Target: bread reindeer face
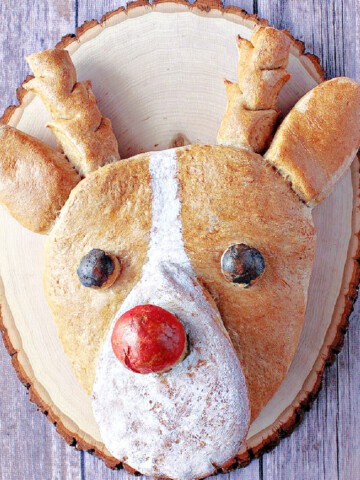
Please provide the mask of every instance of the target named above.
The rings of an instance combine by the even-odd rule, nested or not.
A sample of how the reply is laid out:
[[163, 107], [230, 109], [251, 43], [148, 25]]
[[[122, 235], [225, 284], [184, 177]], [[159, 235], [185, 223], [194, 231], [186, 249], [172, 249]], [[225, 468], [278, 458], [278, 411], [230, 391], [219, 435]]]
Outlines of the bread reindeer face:
[[[227, 82], [228, 104], [215, 146], [197, 145], [147, 153], [118, 162], [110, 121], [101, 117], [88, 82], [79, 84], [66, 51], [49, 51], [32, 58], [37, 76], [27, 86], [41, 95], [51, 111], [58, 136], [67, 157], [49, 149], [36, 140], [9, 127], [0, 127], [3, 160], [0, 166], [0, 199], [23, 225], [37, 231], [49, 231], [45, 254], [44, 287], [64, 349], [81, 384], [92, 398], [94, 414], [106, 447], [116, 458], [144, 474], [183, 479], [201, 478], [230, 462], [243, 444], [250, 424], [279, 387], [294, 357], [303, 323], [314, 254], [315, 235], [310, 207], [323, 200], [349, 165], [360, 143], [360, 86], [350, 79], [335, 79], [321, 84], [299, 101], [280, 126], [271, 143], [272, 132], [277, 121], [276, 98], [289, 76], [285, 69], [290, 46], [288, 37], [272, 28], [257, 28], [251, 42], [239, 40], [240, 59], [239, 84]], [[53, 82], [64, 71], [69, 82]], [[86, 177], [81, 179], [68, 160]], [[102, 144], [101, 128], [106, 140]]]
[[[283, 379], [295, 351], [303, 320], [306, 302], [307, 280], [311, 271], [313, 252], [313, 228], [309, 210], [295, 195], [281, 177], [256, 154], [230, 147], [193, 146], [157, 153], [146, 154], [105, 167], [83, 180], [72, 193], [49, 237], [45, 259], [45, 290], [57, 323], [60, 337], [79, 379], [93, 398], [94, 411], [105, 443], [113, 454], [139, 469], [145, 461], [144, 455], [158, 459], [170, 441], [173, 445], [173, 456], [183, 460], [203, 442], [202, 458], [194, 454], [193, 472], [197, 464], [207, 472], [212, 468], [209, 459], [219, 465], [226, 461], [227, 448], [236, 451], [247, 429], [249, 418], [246, 391], [240, 365], [244, 368], [254, 415], [262, 408]], [[129, 371], [118, 361], [111, 347], [111, 336], [117, 319], [129, 309], [146, 304], [157, 305], [174, 314], [184, 324], [188, 339], [188, 357], [165, 375], [143, 375]], [[224, 278], [220, 259], [230, 245], [245, 244], [257, 249], [265, 259], [265, 272], [247, 289]], [[96, 247], [121, 259], [122, 270], [116, 282], [105, 290], [86, 288], [79, 281], [77, 270], [83, 256]], [[163, 464], [157, 460], [158, 471], [167, 473]], [[229, 439], [226, 448], [222, 445], [224, 436]], [[163, 399], [173, 400], [170, 406]], [[178, 415], [185, 408], [187, 415]]]

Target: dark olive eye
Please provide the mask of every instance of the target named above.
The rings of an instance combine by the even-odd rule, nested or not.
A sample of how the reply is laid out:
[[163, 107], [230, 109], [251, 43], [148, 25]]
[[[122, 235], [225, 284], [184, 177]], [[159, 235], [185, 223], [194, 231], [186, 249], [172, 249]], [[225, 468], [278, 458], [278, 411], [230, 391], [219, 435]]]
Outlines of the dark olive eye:
[[265, 268], [265, 262], [263, 257], [257, 249], [244, 244], [234, 244], [227, 248], [223, 254], [221, 260], [221, 267], [224, 277], [230, 282], [240, 284], [246, 286], [250, 286], [263, 272]]
[[113, 255], [105, 253], [103, 250], [97, 249], [92, 249], [89, 253], [82, 258], [77, 271], [78, 276], [81, 283], [84, 287], [101, 288], [108, 288], [113, 284], [119, 275], [121, 268], [120, 263], [117, 257]]

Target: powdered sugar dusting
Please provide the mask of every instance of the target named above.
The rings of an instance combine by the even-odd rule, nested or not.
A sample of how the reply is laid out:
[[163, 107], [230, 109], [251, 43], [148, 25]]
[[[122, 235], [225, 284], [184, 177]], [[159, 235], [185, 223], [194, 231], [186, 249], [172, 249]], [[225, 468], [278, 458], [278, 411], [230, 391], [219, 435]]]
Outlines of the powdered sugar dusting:
[[150, 165], [152, 196], [152, 225], [149, 250], [148, 253], [148, 262], [145, 266], [145, 269], [151, 269], [159, 264], [167, 262], [182, 265], [190, 271], [192, 271], [190, 261], [185, 251], [182, 234], [180, 215], [181, 206], [178, 194], [177, 163], [176, 150], [166, 150], [168, 151], [154, 152], [151, 154]]
[[[151, 153], [150, 168], [153, 198], [152, 209], [153, 219], [147, 265], [143, 267], [143, 276], [121, 306], [111, 326], [99, 359], [93, 391], [93, 409], [104, 443], [113, 456], [145, 474], [187, 480], [211, 474], [217, 465], [221, 465], [237, 453], [247, 433], [250, 419], [247, 391], [241, 366], [228, 337], [224, 332], [219, 312], [207, 301], [202, 288], [197, 281], [184, 247], [181, 229], [180, 213], [181, 205], [178, 195], [177, 162], [176, 150]], [[131, 307], [148, 303], [160, 306], [175, 314], [184, 324], [189, 340], [189, 356], [168, 373], [142, 375], [127, 370], [116, 358], [111, 347], [111, 334], [117, 318]]]

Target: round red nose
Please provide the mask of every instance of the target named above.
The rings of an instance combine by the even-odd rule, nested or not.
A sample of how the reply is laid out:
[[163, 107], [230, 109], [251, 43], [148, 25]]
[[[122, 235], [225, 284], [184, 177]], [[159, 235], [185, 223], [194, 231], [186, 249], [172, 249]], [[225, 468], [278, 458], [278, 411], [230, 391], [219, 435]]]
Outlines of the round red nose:
[[159, 373], [167, 371], [183, 360], [186, 354], [186, 332], [181, 322], [172, 314], [160, 307], [148, 304], [138, 306], [124, 313], [117, 321], [113, 331], [111, 340], [114, 353], [119, 360], [129, 369], [135, 372], [144, 374], [151, 373]]

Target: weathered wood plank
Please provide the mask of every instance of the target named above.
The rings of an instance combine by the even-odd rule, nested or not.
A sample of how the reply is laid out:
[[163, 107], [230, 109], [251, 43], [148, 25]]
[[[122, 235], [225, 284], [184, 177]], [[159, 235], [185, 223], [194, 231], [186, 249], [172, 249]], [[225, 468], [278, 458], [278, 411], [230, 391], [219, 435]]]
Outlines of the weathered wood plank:
[[325, 2], [314, 0], [299, 2], [295, 0], [286, 1], [280, 0], [269, 2], [265, 0], [257, 0], [257, 7], [259, 16], [268, 19], [270, 23], [278, 28], [288, 29], [293, 36], [305, 43], [306, 50], [318, 56], [329, 77], [346, 74], [356, 78], [359, 66], [355, 59], [360, 47], [359, 33], [359, 0], [342, 1], [332, 0]]
[[8, 105], [17, 103], [16, 96], [16, 89], [30, 72], [25, 61], [25, 56], [36, 51], [51, 47], [60, 40], [61, 36], [74, 30], [74, 0], [52, 0], [45, 2], [38, 0], [23, 2], [19, 2], [15, 0], [5, 0], [0, 3], [0, 16], [2, 28], [0, 35], [0, 55], [1, 63], [0, 90], [0, 110], [1, 114]]
[[345, 69], [345, 75], [355, 78], [359, 81], [360, 77], [360, 61], [359, 63], [360, 52], [360, 0], [350, 0], [342, 2], [343, 8], [342, 23], [344, 31], [343, 48], [343, 56]]
[[239, 7], [246, 11], [248, 13], [254, 13], [254, 4], [253, 0], [224, 0], [223, 2], [224, 6], [229, 6], [234, 5]]
[[101, 1], [93, 0], [78, 0], [78, 25], [80, 25], [87, 20], [95, 19], [98, 20], [107, 12], [114, 10], [120, 7], [120, 6], [124, 6], [127, 2], [122, 1], [108, 0], [99, 0]]
[[[360, 470], [360, 427], [358, 418], [360, 385], [359, 376], [360, 358], [358, 346], [360, 340], [359, 313], [352, 318], [349, 335], [336, 367], [328, 371], [323, 391], [314, 407], [314, 411], [307, 415], [303, 424], [289, 439], [284, 440], [274, 452], [264, 457], [262, 478], [267, 480], [305, 478], [307, 479], [346, 480], [357, 477]], [[83, 456], [82, 475], [78, 453], [68, 448], [44, 417], [37, 413], [35, 407], [28, 402], [25, 390], [16, 379], [7, 355], [1, 345], [0, 350], [0, 366], [2, 373], [0, 380], [0, 444], [1, 451], [0, 477], [9, 480], [30, 479], [68, 479], [107, 480], [132, 478], [124, 472], [111, 472], [98, 460], [88, 455]], [[324, 2], [313, 0], [299, 2], [295, 0], [279, 1], [256, 0], [255, 4], [260, 14], [276, 26], [290, 29], [292, 34], [305, 42], [307, 49], [323, 58], [323, 64], [330, 74], [346, 74], [360, 79], [360, 66], [357, 60], [360, 50], [360, 4], [358, 0], [349, 0]], [[62, 35], [73, 29], [75, 16], [72, 1], [30, 2], [24, 3], [6, 0], [0, 4], [0, 17], [4, 26], [0, 41], [0, 55], [3, 73], [0, 79], [0, 110], [15, 101], [14, 91], [27, 73], [27, 68], [23, 60], [24, 54], [53, 45]], [[90, 18], [99, 18], [104, 12], [120, 6], [118, 1], [79, 0], [78, 23]], [[250, 468], [227, 475], [220, 476], [221, 480], [238, 478], [256, 480], [259, 476], [259, 462], [254, 462]], [[250, 11], [250, 1], [230, 2]]]
[[[0, 478], [10, 480], [26, 479], [31, 480], [58, 480], [81, 480], [81, 470], [80, 453], [67, 446], [44, 415], [38, 412], [35, 406], [29, 402], [26, 390], [19, 382], [12, 367], [10, 359], [1, 341], [0, 352], [0, 367], [1, 371], [0, 382]], [[46, 2], [39, 0], [28, 2], [20, 2], [13, 0], [0, 1], [0, 16], [2, 27], [0, 34], [0, 53], [1, 65], [0, 88], [0, 109], [1, 113], [9, 104], [17, 103], [15, 91], [29, 72], [24, 59], [25, 55], [54, 45], [64, 34], [74, 30], [74, 0], [53, 0]]]

